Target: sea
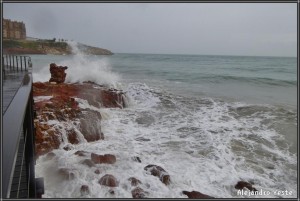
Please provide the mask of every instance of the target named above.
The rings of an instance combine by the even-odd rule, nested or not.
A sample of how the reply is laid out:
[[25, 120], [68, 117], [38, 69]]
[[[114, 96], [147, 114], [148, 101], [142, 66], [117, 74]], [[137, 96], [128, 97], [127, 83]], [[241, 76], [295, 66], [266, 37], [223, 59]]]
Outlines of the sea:
[[[90, 143], [84, 142], [73, 146], [71, 151], [59, 149], [53, 151], [56, 155], [55, 160], [45, 160], [44, 156], [39, 157], [36, 164], [36, 177], [43, 177], [45, 184], [45, 198], [132, 198], [129, 177], [135, 177], [143, 183], [139, 186], [146, 191], [149, 198], [186, 198], [182, 191], [197, 191], [218, 198], [297, 198], [297, 152], [297, 57], [231, 56], [203, 55], [147, 54], [134, 54], [116, 53], [112, 55], [84, 55], [77, 49], [73, 55], [31, 55], [33, 66], [33, 81], [48, 82], [50, 77], [49, 64], [53, 63], [68, 67], [66, 81], [70, 83], [87, 81], [91, 81], [124, 91], [126, 95], [126, 107], [122, 109], [118, 108], [101, 108], [101, 127], [106, 139]], [[95, 167], [90, 168], [80, 163], [80, 158], [74, 154], [78, 149], [101, 154], [114, 154], [118, 161], [114, 164], [98, 164], [102, 172], [98, 175], [94, 173]], [[165, 185], [156, 177], [150, 175], [143, 168], [150, 164], [159, 165], [169, 173], [171, 180], [170, 186]], [[76, 177], [73, 181], [55, 180], [49, 172], [59, 167], [73, 168]], [[111, 193], [110, 188], [99, 185], [98, 179], [105, 174], [112, 174], [119, 180], [119, 186]], [[255, 195], [244, 194], [234, 188], [238, 181], [246, 181], [252, 183], [254, 187], [263, 193]], [[89, 185], [90, 194], [80, 194], [80, 185]], [[92, 108], [86, 101], [77, 99], [81, 107]], [[141, 163], [134, 161], [133, 157], [139, 157]]]

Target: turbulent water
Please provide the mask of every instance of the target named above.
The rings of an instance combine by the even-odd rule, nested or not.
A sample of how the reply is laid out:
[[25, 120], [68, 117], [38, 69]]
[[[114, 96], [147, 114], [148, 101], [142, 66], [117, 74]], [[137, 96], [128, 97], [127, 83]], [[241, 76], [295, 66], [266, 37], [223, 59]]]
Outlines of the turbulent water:
[[[56, 150], [56, 163], [39, 158], [36, 167], [36, 175], [45, 178], [45, 197], [80, 197], [80, 185], [90, 185], [91, 193], [83, 197], [100, 197], [131, 198], [131, 188], [127, 179], [133, 176], [141, 180], [143, 189], [149, 193], [148, 197], [161, 198], [184, 198], [183, 190], [191, 191], [195, 190], [218, 198], [249, 197], [248, 195], [238, 195], [234, 185], [241, 180], [254, 183], [255, 188], [270, 193], [266, 195], [255, 195], [251, 197], [297, 197], [297, 58], [187, 55], [131, 54], [117, 54], [110, 56], [86, 56], [78, 54], [71, 56], [56, 56], [32, 55], [34, 81], [48, 81], [50, 77], [49, 64], [53, 62], [57, 64], [70, 67], [66, 70], [68, 82], [93, 81], [124, 90], [130, 105], [123, 109], [100, 109], [103, 118], [101, 124], [105, 140], [74, 145], [74, 150], [66, 152], [62, 149]], [[118, 161], [113, 165], [99, 165], [105, 171], [98, 175], [85, 166], [79, 163], [79, 159], [74, 154], [78, 149], [103, 154], [114, 154]], [[77, 180], [57, 182], [47, 172], [56, 165], [75, 169]], [[161, 166], [170, 174], [171, 184], [167, 187], [157, 178], [147, 174], [143, 168], [150, 163]], [[114, 195], [108, 194], [108, 187], [99, 186], [98, 179], [105, 174], [112, 174], [121, 182]], [[84, 101], [77, 99], [82, 107], [92, 107]], [[141, 157], [141, 164], [130, 159], [135, 156]], [[286, 191], [291, 193], [278, 195], [277, 191]]]

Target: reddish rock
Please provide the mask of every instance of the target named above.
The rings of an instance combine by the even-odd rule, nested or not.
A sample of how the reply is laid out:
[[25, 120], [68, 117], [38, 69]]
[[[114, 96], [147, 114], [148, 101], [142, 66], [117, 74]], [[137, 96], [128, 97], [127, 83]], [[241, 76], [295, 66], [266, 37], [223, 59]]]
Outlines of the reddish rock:
[[73, 154], [80, 156], [87, 156], [89, 153], [90, 152], [82, 151], [77, 151]]
[[241, 189], [246, 188], [250, 190], [251, 191], [258, 191], [256, 188], [252, 187], [252, 184], [248, 182], [243, 181], [239, 181], [235, 186], [235, 189], [238, 189], [243, 190]]
[[130, 177], [128, 180], [130, 181], [132, 186], [137, 186], [138, 184], [142, 184], [140, 183], [142, 182], [134, 177]]
[[145, 167], [144, 170], [149, 171], [151, 174], [152, 175], [157, 177], [166, 185], [170, 184], [170, 177], [168, 173], [161, 167], [156, 165], [149, 165]]
[[[51, 98], [47, 100], [34, 101], [34, 109], [36, 113], [34, 124], [36, 129], [35, 138], [35, 148], [37, 157], [59, 148], [61, 143], [64, 138], [62, 137], [65, 131], [62, 127], [58, 128], [54, 125], [47, 125], [48, 120], [56, 120], [70, 125], [70, 127], [74, 127], [80, 131], [88, 142], [104, 139], [100, 124], [101, 116], [99, 112], [92, 110], [79, 108], [79, 105], [75, 98], [87, 99], [88, 102], [96, 107], [125, 107], [124, 96], [123, 92], [115, 90], [110, 90], [94, 83], [90, 82], [81, 84], [77, 83], [71, 84], [59, 83], [61, 84], [54, 84], [37, 82], [33, 84], [33, 96], [51, 96]], [[72, 129], [67, 131], [68, 143], [77, 144], [79, 143], [79, 139], [74, 129]], [[54, 63], [51, 68], [55, 67]]]
[[79, 142], [77, 134], [74, 129], [69, 130], [65, 131], [67, 132], [67, 136], [69, 143], [74, 144], [78, 144]]
[[60, 135], [53, 130], [51, 129], [47, 130], [43, 130], [40, 125], [43, 125], [36, 122], [34, 123], [35, 127], [35, 153], [37, 157], [41, 155], [45, 154], [53, 150], [54, 149], [58, 149], [60, 144]]
[[100, 155], [92, 153], [91, 156], [91, 160], [96, 164], [106, 163], [107, 164], [114, 164], [116, 162], [116, 158], [115, 156], [110, 154]]
[[[99, 108], [100, 107], [111, 107], [113, 108], [118, 107], [120, 108], [125, 107], [124, 93], [122, 91], [114, 90], [110, 90], [103, 87], [98, 87], [101, 85], [82, 83], [83, 84], [76, 83], [78, 84], [68, 84], [62, 83], [58, 85], [55, 85], [48, 83], [35, 82], [37, 83], [33, 83], [33, 96], [54, 96], [52, 97], [61, 96], [71, 98], [75, 97], [87, 100], [89, 104]], [[74, 106], [77, 106], [76, 101], [70, 100], [70, 103], [74, 103]]]
[[66, 180], [71, 180], [75, 178], [75, 176], [73, 172], [70, 172], [72, 171], [66, 168], [60, 168], [58, 171], [59, 176], [63, 179]]
[[197, 191], [193, 191], [189, 192], [187, 191], [182, 191], [182, 193], [188, 196], [188, 198], [196, 199], [200, 199], [215, 198], [208, 195], [204, 194], [203, 194]]
[[103, 185], [111, 187], [116, 187], [118, 186], [118, 182], [116, 178], [112, 175], [111, 174], [108, 174], [104, 175], [104, 176], [100, 178], [99, 183], [101, 185]]
[[137, 187], [131, 191], [132, 195], [132, 197], [136, 199], [145, 198], [145, 196], [149, 193], [145, 191], [141, 188], [139, 187]]
[[96, 166], [95, 165], [93, 161], [89, 159], [86, 159], [82, 161], [81, 164], [84, 164], [90, 167]]
[[49, 82], [64, 83], [66, 76], [65, 70], [69, 67], [65, 66], [58, 66], [54, 63], [51, 63], [50, 65], [50, 69], [51, 77], [49, 81]]
[[80, 189], [80, 192], [82, 196], [86, 195], [90, 193], [89, 186], [85, 185], [82, 185]]
[[[101, 98], [104, 103], [105, 103], [105, 107], [116, 107], [123, 108], [125, 107], [125, 103], [124, 96], [123, 92], [119, 91], [120, 92], [111, 91], [107, 91], [103, 90], [102, 92], [101, 90]], [[110, 101], [110, 100], [114, 100], [115, 101]]]

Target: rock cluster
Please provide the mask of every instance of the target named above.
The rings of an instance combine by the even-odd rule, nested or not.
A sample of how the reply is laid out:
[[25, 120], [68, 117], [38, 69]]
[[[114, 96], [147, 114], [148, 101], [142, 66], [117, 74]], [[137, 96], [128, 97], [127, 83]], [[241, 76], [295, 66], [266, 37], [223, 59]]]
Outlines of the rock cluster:
[[[52, 97], [46, 100], [41, 100], [35, 101], [34, 106], [36, 113], [35, 125], [36, 131], [35, 139], [36, 149], [36, 155], [39, 156], [49, 152], [54, 149], [58, 149], [61, 143], [79, 144], [81, 140], [78, 131], [82, 132], [84, 139], [88, 142], [90, 142], [104, 139], [104, 135], [101, 129], [100, 123], [101, 119], [101, 115], [98, 111], [79, 108], [79, 103], [74, 98], [80, 98], [86, 100], [95, 107], [115, 107], [120, 108], [125, 107], [125, 103], [122, 92], [109, 90], [103, 87], [101, 89], [96, 83], [70, 84], [63, 83], [54, 85], [47, 82], [43, 83], [37, 82], [33, 84], [33, 97], [45, 96]], [[70, 125], [67, 130], [54, 125], [49, 125], [46, 123], [50, 120], [55, 120], [59, 122], [63, 122]], [[66, 132], [68, 142], [62, 142], [62, 136]]]

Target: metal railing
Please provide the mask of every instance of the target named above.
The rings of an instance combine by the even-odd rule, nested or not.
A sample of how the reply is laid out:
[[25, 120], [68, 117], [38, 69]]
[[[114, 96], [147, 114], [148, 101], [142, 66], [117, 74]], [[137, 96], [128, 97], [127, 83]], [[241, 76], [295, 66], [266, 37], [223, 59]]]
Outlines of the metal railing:
[[[11, 188], [13, 183], [13, 179], [17, 161], [18, 153], [22, 152], [22, 160], [21, 164], [26, 167], [26, 181], [28, 192], [27, 198], [35, 198], [41, 195], [39, 187], [36, 183], [41, 183], [42, 178], [35, 179], [35, 133], [33, 121], [34, 119], [33, 100], [32, 83], [32, 76], [31, 72], [27, 72], [24, 76], [21, 86], [18, 89], [7, 109], [3, 116], [3, 123], [2, 160], [2, 198], [10, 198]], [[26, 56], [19, 56], [19, 58], [23, 58], [25, 62], [30, 61], [30, 57]], [[19, 70], [26, 70], [30, 66], [26, 65]], [[21, 67], [23, 63], [17, 63], [17, 66]], [[19, 69], [15, 65], [13, 69]], [[22, 142], [23, 147], [19, 146]]]
[[2, 56], [2, 69], [4, 77], [6, 73], [8, 71], [17, 71], [15, 72], [22, 71], [27, 71], [28, 69], [28, 68], [32, 67], [31, 57], [30, 56], [12, 55], [8, 55], [8, 54]]

